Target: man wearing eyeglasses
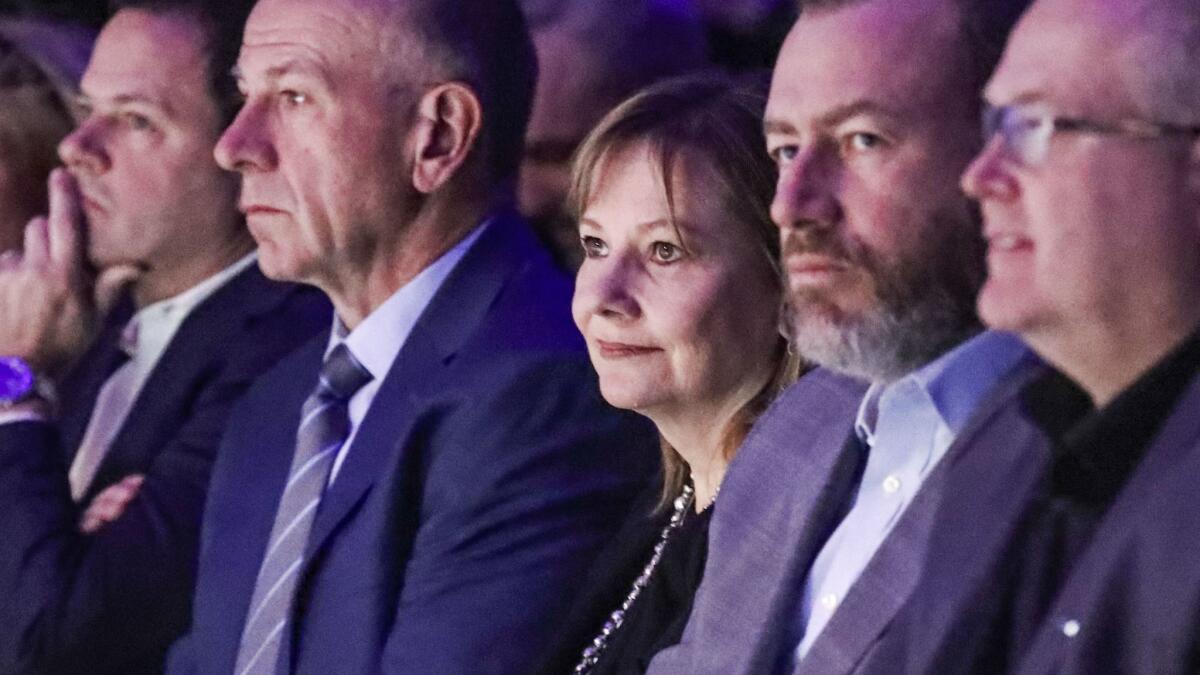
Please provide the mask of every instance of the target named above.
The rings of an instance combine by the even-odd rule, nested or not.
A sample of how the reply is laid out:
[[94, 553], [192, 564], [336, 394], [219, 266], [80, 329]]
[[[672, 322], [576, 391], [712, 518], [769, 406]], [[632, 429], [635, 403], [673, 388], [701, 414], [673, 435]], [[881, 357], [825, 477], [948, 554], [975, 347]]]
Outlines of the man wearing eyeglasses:
[[1009, 452], [967, 457], [949, 477], [924, 574], [909, 610], [907, 672], [1200, 673], [1200, 511], [1194, 504], [1200, 464], [1200, 93], [1200, 5], [1193, 0], [1039, 0], [1020, 23], [986, 92], [988, 144], [963, 177], [964, 189], [982, 202], [990, 274], [978, 300], [981, 317], [992, 327], [1015, 331], [1057, 370], [1026, 388], [1023, 403], [1046, 443], [1015, 445]]

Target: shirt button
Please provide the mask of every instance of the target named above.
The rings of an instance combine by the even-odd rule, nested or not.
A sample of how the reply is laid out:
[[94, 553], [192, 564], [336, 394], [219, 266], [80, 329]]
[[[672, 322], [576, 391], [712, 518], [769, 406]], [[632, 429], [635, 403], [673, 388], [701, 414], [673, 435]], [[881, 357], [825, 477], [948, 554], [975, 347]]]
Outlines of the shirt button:
[[1078, 621], [1074, 620], [1068, 620], [1062, 624], [1062, 631], [1065, 636], [1069, 638], [1074, 638], [1079, 634], [1081, 627]]
[[821, 604], [827, 609], [835, 609], [838, 603], [838, 598], [836, 594], [830, 593], [821, 597]]
[[889, 475], [884, 480], [882, 486], [885, 493], [892, 494], [898, 492], [901, 487], [901, 480], [895, 475]]

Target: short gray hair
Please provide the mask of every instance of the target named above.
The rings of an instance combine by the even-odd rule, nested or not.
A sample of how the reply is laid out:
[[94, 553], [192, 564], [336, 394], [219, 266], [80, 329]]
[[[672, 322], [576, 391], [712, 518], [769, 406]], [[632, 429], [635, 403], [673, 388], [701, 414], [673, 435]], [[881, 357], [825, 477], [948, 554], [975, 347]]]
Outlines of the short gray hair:
[[419, 57], [425, 74], [441, 79], [461, 81], [469, 85], [479, 98], [485, 113], [480, 141], [485, 163], [495, 181], [501, 183], [515, 181], [520, 165], [537, 76], [537, 59], [524, 16], [516, 0], [393, 0], [393, 27], [400, 35], [416, 40], [419, 50], [404, 49], [394, 55], [403, 61], [406, 72], [413, 69], [412, 59]]

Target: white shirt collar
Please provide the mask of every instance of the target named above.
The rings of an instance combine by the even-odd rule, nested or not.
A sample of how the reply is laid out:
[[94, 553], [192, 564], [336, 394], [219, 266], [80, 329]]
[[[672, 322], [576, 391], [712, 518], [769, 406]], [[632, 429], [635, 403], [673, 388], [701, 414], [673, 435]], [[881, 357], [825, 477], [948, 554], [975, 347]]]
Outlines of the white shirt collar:
[[156, 302], [141, 309], [130, 319], [122, 333], [121, 340], [122, 346], [134, 360], [145, 362], [151, 367], [167, 346], [183, 322], [192, 311], [220, 288], [257, 261], [257, 252], [252, 252], [196, 285], [172, 297]]
[[899, 395], [906, 391], [922, 398], [922, 403], [932, 407], [948, 431], [955, 435], [961, 431], [981, 400], [1003, 375], [1030, 353], [1027, 347], [1013, 335], [998, 331], [984, 331], [945, 353], [921, 368], [893, 382], [872, 384], [861, 402], [855, 422], [855, 432], [867, 445], [873, 447], [880, 408], [887, 405], [887, 398]]

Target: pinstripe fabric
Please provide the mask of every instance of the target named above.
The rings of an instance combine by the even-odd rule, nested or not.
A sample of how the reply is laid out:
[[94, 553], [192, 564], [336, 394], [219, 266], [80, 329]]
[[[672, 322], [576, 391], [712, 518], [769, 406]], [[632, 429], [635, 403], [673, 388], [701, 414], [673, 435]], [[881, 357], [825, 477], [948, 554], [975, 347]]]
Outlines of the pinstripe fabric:
[[318, 506], [337, 452], [350, 432], [347, 401], [372, 378], [343, 343], [332, 351], [322, 367], [318, 384], [303, 406], [291, 470], [281, 498], [266, 552], [261, 564], [241, 640], [235, 671], [236, 675], [269, 674], [274, 672], [280, 655], [281, 636], [287, 624], [305, 548]]

